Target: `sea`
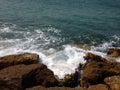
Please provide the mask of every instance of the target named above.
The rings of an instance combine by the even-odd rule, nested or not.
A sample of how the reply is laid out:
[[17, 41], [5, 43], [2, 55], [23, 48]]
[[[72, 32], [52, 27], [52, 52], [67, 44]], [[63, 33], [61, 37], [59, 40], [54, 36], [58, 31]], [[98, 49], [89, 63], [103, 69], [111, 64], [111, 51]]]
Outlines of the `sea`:
[[[109, 48], [114, 47], [120, 48], [120, 0], [0, 0], [0, 55], [1, 57], [7, 55], [28, 52], [35, 53], [39, 54], [40, 58], [39, 62], [45, 64], [50, 69], [60, 78], [64, 78], [65, 75], [68, 74], [74, 73], [80, 63], [83, 64], [86, 62], [83, 57], [89, 52], [105, 57]], [[91, 48], [89, 49], [84, 49], [78, 46], [85, 46], [84, 45]], [[117, 60], [120, 61], [120, 59]]]

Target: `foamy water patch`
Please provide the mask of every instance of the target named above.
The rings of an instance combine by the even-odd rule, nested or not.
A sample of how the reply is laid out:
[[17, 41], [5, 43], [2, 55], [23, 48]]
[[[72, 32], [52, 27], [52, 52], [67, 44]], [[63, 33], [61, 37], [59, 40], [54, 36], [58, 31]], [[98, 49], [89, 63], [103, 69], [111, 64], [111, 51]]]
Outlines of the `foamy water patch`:
[[[80, 63], [83, 64], [86, 62], [83, 57], [85, 56], [86, 52], [85, 50], [79, 48], [73, 47], [69, 45], [64, 45], [62, 50], [57, 51], [52, 49], [51, 53], [47, 54], [46, 55], [44, 51], [44, 53], [39, 53], [41, 60], [41, 62], [48, 66], [48, 68], [50, 68], [54, 73], [56, 75], [60, 78], [64, 78], [65, 75], [68, 74], [74, 73], [78, 67]], [[47, 50], [46, 52], [48, 52]]]
[[120, 57], [115, 60], [118, 62], [120, 62]]

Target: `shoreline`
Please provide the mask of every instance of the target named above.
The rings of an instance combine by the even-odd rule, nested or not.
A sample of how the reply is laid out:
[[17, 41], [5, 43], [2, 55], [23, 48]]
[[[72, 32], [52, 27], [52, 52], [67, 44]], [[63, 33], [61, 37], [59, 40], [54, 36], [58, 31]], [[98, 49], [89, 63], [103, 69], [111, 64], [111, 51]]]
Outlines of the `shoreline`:
[[[86, 63], [82, 64], [79, 63], [79, 67], [77, 67], [75, 73], [71, 74], [66, 74], [63, 79], [61, 79], [57, 76], [53, 74], [55, 73], [52, 71], [45, 65], [42, 66], [42, 63], [39, 63], [40, 57], [40, 56], [34, 53], [29, 53], [15, 54], [2, 57], [0, 57], [0, 89], [3, 90], [9, 89], [16, 90], [25, 90], [23, 89], [30, 90], [41, 90], [42, 87], [42, 90], [52, 89], [56, 90], [59, 89], [61, 90], [61, 87], [63, 90], [66, 88], [69, 90], [73, 89], [74, 90], [78, 90], [76, 89], [83, 90], [93, 90], [91, 89], [97, 90], [94, 88], [105, 88], [100, 90], [109, 90], [109, 88], [119, 88], [119, 89], [115, 89], [113, 90], [118, 90], [120, 89], [120, 85], [119, 87], [120, 82], [118, 80], [116, 83], [116, 78], [119, 79], [120, 79], [120, 71], [119, 69], [120, 63], [114, 60], [117, 58], [120, 58], [120, 49], [118, 48], [110, 48], [107, 53], [106, 57], [108, 57], [109, 58], [104, 58], [98, 55], [96, 55], [90, 52], [85, 55], [84, 58], [86, 61]], [[112, 82], [114, 81], [115, 83], [115, 85]], [[111, 79], [109, 81], [108, 77]], [[79, 87], [77, 89], [77, 86], [81, 86]], [[15, 78], [16, 78], [16, 80], [12, 79]], [[22, 77], [22, 78], [19, 77], [23, 76]], [[22, 81], [22, 82], [19, 81], [23, 80]], [[23, 71], [18, 71], [21, 70]], [[110, 81], [111, 80], [112, 78], [112, 81]], [[14, 83], [17, 82], [16, 84]], [[115, 86], [116, 85], [117, 83], [117, 86]], [[42, 73], [41, 71], [42, 69]], [[11, 76], [12, 74], [12, 78]], [[42, 78], [41, 76], [42, 74]]]

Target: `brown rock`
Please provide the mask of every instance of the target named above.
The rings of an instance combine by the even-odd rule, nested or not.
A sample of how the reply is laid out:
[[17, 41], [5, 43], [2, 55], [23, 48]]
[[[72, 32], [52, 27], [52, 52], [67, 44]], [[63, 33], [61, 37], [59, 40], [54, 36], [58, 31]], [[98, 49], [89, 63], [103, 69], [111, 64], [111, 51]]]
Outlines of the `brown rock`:
[[71, 87], [75, 87], [79, 85], [79, 74], [76, 70], [76, 72], [72, 74], [69, 74], [65, 75], [64, 79], [59, 80], [59, 81], [61, 84], [61, 86]]
[[107, 60], [106, 59], [101, 57], [101, 56], [90, 53], [87, 53], [85, 57], [83, 58], [88, 62], [94, 61], [97, 62], [107, 62]]
[[107, 88], [109, 87], [103, 84], [97, 84], [99, 85], [94, 85], [90, 86], [87, 90], [110, 90]]
[[39, 60], [39, 56], [37, 54], [31, 53], [24, 53], [24, 54], [10, 55], [2, 57], [0, 57], [0, 69], [10, 66], [21, 64], [27, 64], [25, 65], [31, 64], [38, 63]]
[[74, 88], [64, 87], [52, 87], [46, 88], [41, 86], [38, 86], [34, 87], [26, 89], [27, 90], [86, 90], [88, 89], [78, 87]]
[[116, 58], [120, 57], [120, 49], [118, 48], [110, 48], [107, 53], [108, 58], [109, 57]]
[[48, 87], [51, 86], [55, 86], [57, 85], [57, 81], [54, 76], [53, 72], [48, 69], [47, 68], [45, 65], [41, 64], [33, 64], [29, 65], [17, 65], [8, 67], [4, 69], [0, 70], [0, 90], [7, 90], [5, 89], [12, 90], [20, 90], [30, 87], [37, 85], [40, 85]]
[[120, 90], [120, 76], [110, 76], [112, 77], [108, 77], [104, 79], [104, 81], [108, 86], [109, 84], [110, 90]]
[[120, 74], [120, 63], [115, 62], [117, 63], [114, 63], [110, 62], [112, 63], [102, 62], [90, 62], [86, 64], [83, 69], [83, 74], [81, 76], [81, 83], [80, 83], [82, 87], [88, 87], [89, 85], [93, 85], [101, 83], [104, 83], [104, 78], [109, 76], [116, 75]]

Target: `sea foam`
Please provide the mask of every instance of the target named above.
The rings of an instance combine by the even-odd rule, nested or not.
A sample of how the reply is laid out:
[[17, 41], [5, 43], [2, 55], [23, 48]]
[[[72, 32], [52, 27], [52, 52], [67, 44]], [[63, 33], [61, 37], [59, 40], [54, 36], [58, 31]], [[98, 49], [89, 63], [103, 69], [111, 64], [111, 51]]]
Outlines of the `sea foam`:
[[[113, 43], [114, 44], [120, 41], [119, 37], [115, 36], [112, 38], [116, 38], [115, 39], [96, 46], [91, 46], [90, 48], [92, 49], [88, 50], [85, 50], [79, 47], [69, 44], [61, 44], [63, 45], [59, 46], [59, 49], [55, 47], [55, 45], [59, 45], [61, 43], [66, 39], [62, 38], [60, 30], [50, 27], [42, 29], [36, 29], [32, 31], [25, 29], [26, 30], [16, 29], [19, 28], [15, 25], [10, 26], [12, 25], [3, 24], [0, 28], [0, 56], [3, 56], [12, 54], [28, 52], [37, 53], [40, 57], [39, 63], [43, 63], [43, 64], [47, 65], [47, 67], [53, 71], [55, 75], [56, 75], [60, 78], [64, 78], [65, 75], [68, 74], [74, 73], [78, 67], [80, 63], [83, 64], [87, 61], [84, 60], [84, 56], [89, 52], [105, 57], [107, 49], [113, 47]], [[11, 34], [16, 35], [15, 38], [7, 36], [8, 33], [13, 33]], [[120, 62], [120, 60], [118, 57], [117, 61]]]

